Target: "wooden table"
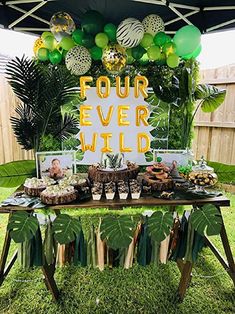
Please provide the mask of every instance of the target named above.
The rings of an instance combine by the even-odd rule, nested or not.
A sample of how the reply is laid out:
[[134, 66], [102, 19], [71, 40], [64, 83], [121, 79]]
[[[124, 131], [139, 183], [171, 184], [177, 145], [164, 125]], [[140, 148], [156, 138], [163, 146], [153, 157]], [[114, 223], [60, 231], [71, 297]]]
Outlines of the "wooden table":
[[[118, 199], [112, 200], [101, 199], [100, 201], [95, 201], [91, 200], [78, 203], [74, 203], [67, 205], [62, 205], [50, 206], [50, 209], [59, 214], [61, 209], [73, 209], [77, 208], [79, 213], [79, 209], [84, 208], [97, 208], [122, 209], [126, 207], [140, 207], [144, 206], [151, 207], [167, 206], [173, 211], [177, 205], [190, 205], [196, 208], [209, 203], [214, 205], [221, 211], [220, 207], [230, 207], [230, 200], [223, 196], [214, 198], [187, 200], [164, 200], [151, 197], [142, 197], [137, 200], [122, 200]], [[221, 254], [210, 240], [206, 236], [205, 241], [233, 281], [235, 286], [235, 267], [234, 260], [228, 240], [224, 223], [222, 218], [222, 226], [220, 235], [225, 253], [226, 260]], [[0, 261], [0, 287], [17, 259], [17, 251], [15, 252], [7, 265], [6, 264], [7, 259], [11, 242], [11, 239], [8, 231], [6, 231], [4, 243]], [[192, 275], [191, 275], [193, 264], [190, 262], [185, 262], [181, 259], [177, 260], [177, 264], [181, 273], [181, 277], [178, 289], [179, 300], [183, 300], [186, 290], [190, 283]], [[44, 274], [46, 286], [50, 291], [54, 300], [57, 300], [59, 296], [59, 291], [54, 279], [55, 265], [43, 265], [42, 270]], [[4, 213], [10, 216], [13, 211], [36, 211], [38, 210], [22, 207], [11, 206], [0, 208], [0, 213]]]

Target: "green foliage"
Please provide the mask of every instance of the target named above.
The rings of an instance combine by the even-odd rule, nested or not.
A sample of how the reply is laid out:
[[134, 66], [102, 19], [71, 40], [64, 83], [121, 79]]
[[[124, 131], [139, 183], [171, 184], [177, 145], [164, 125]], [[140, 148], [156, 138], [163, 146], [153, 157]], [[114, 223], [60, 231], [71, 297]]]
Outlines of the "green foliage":
[[56, 217], [56, 218], [53, 223], [52, 230], [53, 231], [55, 240], [59, 242], [61, 244], [66, 244], [71, 242], [75, 240], [76, 236], [80, 233], [81, 229], [81, 225], [78, 219], [72, 217], [66, 214], [61, 214]]
[[178, 169], [179, 173], [183, 173], [184, 175], [188, 175], [192, 170], [192, 166], [178, 166]]
[[56, 138], [54, 138], [52, 134], [50, 134], [42, 136], [40, 146], [40, 150], [43, 151], [54, 151], [61, 150], [61, 142]]
[[204, 204], [201, 209], [195, 210], [191, 215], [191, 222], [194, 229], [201, 235], [209, 235], [207, 236], [215, 235], [219, 234], [221, 229], [222, 224], [222, 220], [221, 215], [219, 211], [214, 205], [210, 204]]
[[80, 145], [80, 140], [73, 136], [71, 136], [71, 137], [63, 141], [63, 146], [64, 150], [77, 150], [79, 145]]
[[155, 241], [159, 243], [165, 239], [170, 233], [173, 223], [173, 218], [172, 213], [168, 212], [164, 213], [160, 211], [156, 211], [149, 217], [148, 222], [148, 228], [151, 238]]
[[216, 110], [224, 101], [226, 94], [226, 90], [224, 89], [218, 89], [217, 87], [206, 84], [199, 84], [196, 89], [195, 94], [196, 99], [202, 99], [201, 106], [202, 111], [207, 112], [212, 112]]
[[23, 146], [25, 150], [33, 149], [37, 152], [40, 148], [42, 138], [46, 135], [51, 135], [56, 139], [61, 140], [69, 137], [78, 132], [78, 121], [73, 115], [66, 113], [62, 116], [61, 107], [72, 101], [78, 97], [77, 81], [71, 75], [65, 66], [43, 66], [38, 64], [34, 61], [23, 56], [22, 59], [17, 58], [8, 63], [6, 71], [8, 80], [14, 91], [21, 101], [21, 103], [16, 109], [17, 117], [12, 117], [11, 119], [13, 130], [19, 144]]
[[218, 177], [219, 182], [224, 183], [226, 183], [235, 184], [235, 165], [230, 165], [214, 162], [212, 162], [208, 161], [207, 164], [212, 167], [214, 168], [214, 170]]
[[35, 166], [35, 161], [31, 160], [27, 160], [29, 161], [16, 161], [0, 165], [0, 187], [9, 187], [7, 188], [20, 186], [24, 182], [27, 177], [31, 177], [35, 176], [36, 171]]
[[108, 246], [114, 249], [123, 248], [127, 248], [131, 242], [132, 241], [135, 225], [135, 224], [132, 218], [127, 216], [122, 216], [118, 217], [112, 216], [107, 216], [102, 219], [101, 226], [100, 225], [101, 238], [102, 240], [106, 240]]
[[7, 225], [7, 230], [10, 231], [10, 235], [13, 240], [17, 243], [21, 243], [29, 240], [33, 238], [38, 230], [39, 226], [37, 218], [33, 216], [25, 211], [17, 211], [12, 214], [9, 220], [8, 227]]

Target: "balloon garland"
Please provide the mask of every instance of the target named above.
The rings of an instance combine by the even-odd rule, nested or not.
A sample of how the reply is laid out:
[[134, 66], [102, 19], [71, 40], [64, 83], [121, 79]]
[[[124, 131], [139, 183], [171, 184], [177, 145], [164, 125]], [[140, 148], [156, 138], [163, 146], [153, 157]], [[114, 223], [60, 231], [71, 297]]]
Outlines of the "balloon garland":
[[83, 16], [81, 20], [81, 28], [76, 28], [75, 24], [71, 16], [65, 12], [58, 12], [53, 15], [50, 22], [50, 28], [51, 32], [46, 31], [35, 41], [33, 49], [36, 59], [40, 62], [48, 62], [55, 65], [64, 62], [69, 71], [75, 75], [83, 75], [87, 73], [91, 67], [93, 62], [102, 62], [104, 69], [113, 76], [118, 75], [125, 69], [126, 65], [136, 62], [143, 66], [153, 63], [160, 65], [165, 65], [171, 68], [175, 68], [182, 62], [191, 58], [197, 58], [201, 51], [201, 34], [199, 29], [192, 25], [187, 25], [179, 29], [175, 34], [173, 38], [164, 32], [165, 27], [162, 18], [155, 14], [151, 14], [145, 17], [141, 22], [135, 18], [126, 18], [117, 26], [112, 23], [106, 23], [104, 18], [101, 13], [93, 10], [88, 10]]

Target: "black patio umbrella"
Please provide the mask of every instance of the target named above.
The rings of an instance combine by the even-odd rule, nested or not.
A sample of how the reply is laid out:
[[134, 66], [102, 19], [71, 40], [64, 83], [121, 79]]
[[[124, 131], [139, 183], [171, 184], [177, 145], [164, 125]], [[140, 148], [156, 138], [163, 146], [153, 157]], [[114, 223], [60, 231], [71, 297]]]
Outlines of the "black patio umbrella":
[[221, 0], [180, 0], [168, 1], [164, 0], [160, 1], [154, 0], [8, 0], [4, 0], [0, 2], [0, 27], [38, 34], [49, 29], [49, 24], [51, 16], [55, 13], [60, 11], [64, 11], [70, 14], [74, 20], [77, 26], [79, 26], [82, 14], [88, 10], [96, 10], [103, 14], [107, 21], [117, 24], [126, 17], [134, 17], [141, 20], [147, 15], [152, 13], [161, 16], [165, 23], [166, 28], [166, 32], [172, 34], [181, 27], [187, 24], [193, 24], [199, 28], [203, 34], [213, 31], [235, 28], [235, 0], [219, 1]]

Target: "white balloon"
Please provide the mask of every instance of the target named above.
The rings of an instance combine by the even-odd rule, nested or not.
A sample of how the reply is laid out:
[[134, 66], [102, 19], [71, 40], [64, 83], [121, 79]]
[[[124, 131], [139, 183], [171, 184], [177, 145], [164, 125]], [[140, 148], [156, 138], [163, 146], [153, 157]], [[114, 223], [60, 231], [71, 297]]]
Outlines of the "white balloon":
[[144, 28], [141, 22], [138, 20], [134, 18], [127, 18], [120, 23], [117, 29], [117, 41], [122, 47], [126, 48], [130, 48], [138, 46], [138, 45], [142, 39], [144, 34]]
[[154, 36], [155, 34], [159, 32], [164, 31], [165, 28], [164, 23], [161, 17], [155, 14], [150, 14], [144, 18], [142, 22], [144, 29], [145, 32], [149, 33]]
[[89, 52], [85, 47], [81, 46], [75, 46], [68, 51], [66, 55], [65, 62], [67, 68], [71, 73], [80, 76], [78, 75], [83, 75], [88, 72], [91, 66], [92, 62], [91, 56]]

